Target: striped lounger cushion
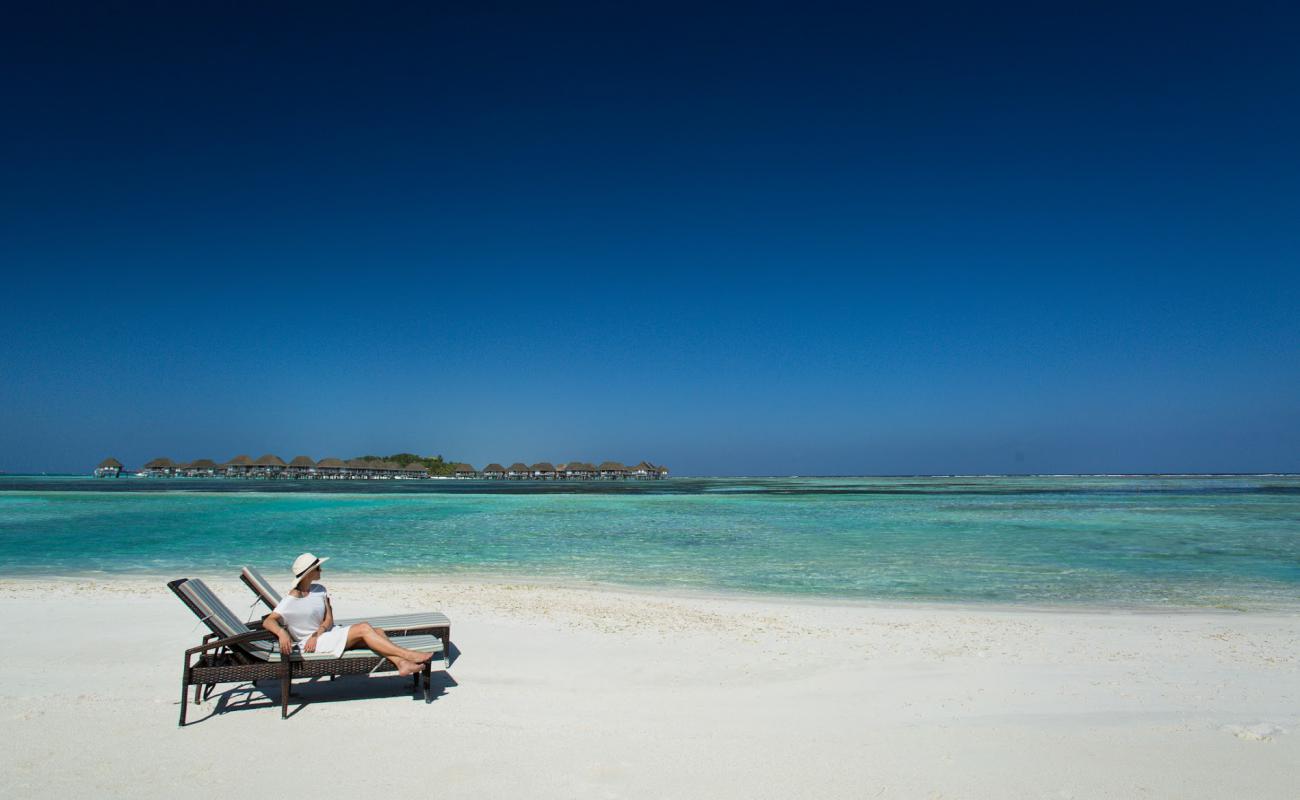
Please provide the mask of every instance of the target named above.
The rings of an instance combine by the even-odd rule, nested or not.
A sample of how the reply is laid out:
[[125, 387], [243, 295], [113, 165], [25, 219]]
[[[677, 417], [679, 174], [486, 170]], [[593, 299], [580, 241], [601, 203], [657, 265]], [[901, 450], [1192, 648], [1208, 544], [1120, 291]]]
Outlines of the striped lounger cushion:
[[[418, 652], [438, 655], [442, 654], [443, 646], [441, 640], [431, 635], [417, 635], [415, 636], [397, 636], [391, 637], [391, 641], [401, 647]], [[347, 659], [371, 659], [380, 658], [377, 654], [366, 648], [360, 648], [345, 651], [340, 658]], [[335, 659], [335, 657], [326, 653], [301, 653], [295, 652], [292, 657], [293, 661], [303, 660], [310, 661]], [[271, 654], [268, 660], [272, 662], [279, 662], [280, 656], [278, 650]]]
[[[220, 600], [201, 579], [189, 579], [179, 586], [179, 591], [199, 609], [205, 620], [219, 634], [224, 637], [231, 637], [248, 633], [249, 627]], [[253, 641], [245, 644], [243, 648], [256, 657], [267, 660], [277, 648], [269, 641]]]

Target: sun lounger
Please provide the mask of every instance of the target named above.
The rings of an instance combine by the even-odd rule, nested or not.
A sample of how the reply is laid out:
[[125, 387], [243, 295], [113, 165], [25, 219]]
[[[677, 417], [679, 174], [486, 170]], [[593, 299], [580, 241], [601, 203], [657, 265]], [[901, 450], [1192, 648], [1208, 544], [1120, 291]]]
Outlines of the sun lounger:
[[[384, 616], [364, 617], [334, 620], [337, 625], [346, 625], [366, 621], [392, 635], [431, 634], [443, 640], [444, 652], [450, 652], [450, 620], [446, 615], [439, 612], [420, 612], [414, 613]], [[245, 566], [241, 571], [241, 580], [260, 600], [269, 609], [274, 609], [281, 599], [281, 595], [263, 575], [254, 568]]]
[[[276, 635], [261, 628], [260, 623], [246, 624], [211, 592], [203, 581], [196, 579], [177, 579], [167, 585], [210, 630], [198, 646], [185, 650], [179, 725], [185, 725], [189, 686], [195, 686], [195, 703], [201, 702], [202, 691], [221, 683], [276, 679], [280, 680], [282, 719], [287, 717], [292, 679], [299, 678], [391, 672], [396, 670], [390, 661], [367, 649], [349, 650], [337, 658], [327, 654], [291, 652], [287, 661], [280, 651]], [[405, 648], [442, 657], [442, 669], [447, 669], [446, 652], [439, 636], [427, 635], [392, 636], [394, 643]], [[412, 676], [416, 687], [422, 686], [426, 703], [430, 700], [432, 660], [421, 671]]]

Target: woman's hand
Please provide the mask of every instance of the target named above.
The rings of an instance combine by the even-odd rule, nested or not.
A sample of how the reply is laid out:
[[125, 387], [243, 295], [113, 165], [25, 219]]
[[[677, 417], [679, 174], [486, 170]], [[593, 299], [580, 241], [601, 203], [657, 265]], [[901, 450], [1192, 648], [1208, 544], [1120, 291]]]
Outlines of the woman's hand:
[[318, 636], [319, 635], [313, 634], [304, 644], [302, 650], [306, 653], [315, 652]]
[[274, 634], [278, 640], [281, 654], [287, 659], [292, 649], [292, 641], [288, 632], [281, 624], [281, 619], [279, 615], [273, 612], [262, 619], [263, 629]]

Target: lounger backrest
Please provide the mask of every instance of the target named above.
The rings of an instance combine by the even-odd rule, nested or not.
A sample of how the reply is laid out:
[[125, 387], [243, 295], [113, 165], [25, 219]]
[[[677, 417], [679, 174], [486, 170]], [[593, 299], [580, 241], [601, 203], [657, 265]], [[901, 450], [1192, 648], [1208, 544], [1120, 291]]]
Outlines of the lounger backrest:
[[262, 600], [268, 608], [275, 609], [282, 597], [260, 572], [254, 568], [246, 566], [241, 571], [241, 576], [244, 581]]
[[[220, 600], [201, 579], [189, 579], [179, 584], [176, 589], [192, 606], [212, 631], [222, 637], [231, 637], [249, 632], [249, 627]], [[242, 648], [262, 659], [271, 648], [269, 643], [258, 641], [246, 643]]]

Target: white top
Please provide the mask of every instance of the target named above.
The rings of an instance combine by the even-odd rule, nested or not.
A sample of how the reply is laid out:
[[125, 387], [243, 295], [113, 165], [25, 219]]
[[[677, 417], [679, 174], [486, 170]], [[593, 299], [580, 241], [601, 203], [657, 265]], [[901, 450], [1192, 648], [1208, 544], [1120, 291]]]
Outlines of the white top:
[[311, 584], [306, 597], [297, 597], [290, 594], [284, 595], [273, 611], [280, 616], [291, 637], [296, 644], [301, 644], [315, 633], [326, 615], [327, 601], [329, 597], [327, 590], [319, 584]]

